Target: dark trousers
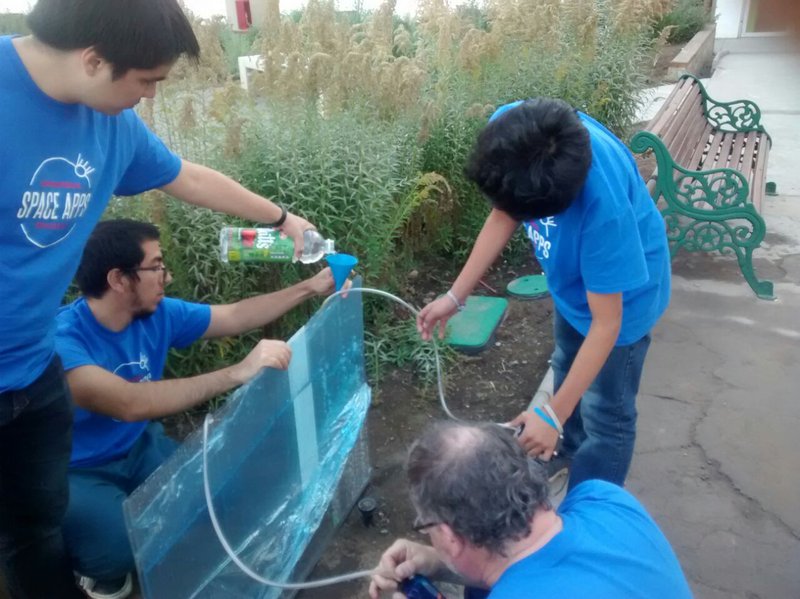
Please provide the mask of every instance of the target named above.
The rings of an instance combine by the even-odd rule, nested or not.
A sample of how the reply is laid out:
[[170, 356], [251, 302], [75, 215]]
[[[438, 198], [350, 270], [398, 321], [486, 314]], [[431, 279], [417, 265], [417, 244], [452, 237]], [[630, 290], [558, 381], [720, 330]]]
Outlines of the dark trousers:
[[123, 511], [123, 501], [174, 452], [178, 444], [166, 436], [160, 423], [151, 422], [126, 456], [100, 466], [69, 470], [70, 500], [63, 525], [64, 536], [74, 570], [97, 580], [108, 581], [120, 578], [135, 570], [134, 556], [128, 537]]
[[76, 587], [65, 551], [60, 525], [68, 503], [67, 469], [71, 450], [72, 406], [60, 360], [56, 356], [39, 378], [26, 388], [0, 393], [0, 561], [11, 595], [16, 599], [76, 599], [84, 597]]
[[[601, 479], [623, 486], [633, 455], [637, 421], [636, 399], [650, 342], [649, 334], [632, 344], [614, 347], [596, 378], [584, 394], [573, 413], [564, 424], [563, 454], [572, 458], [569, 477], [569, 490], [588, 479]], [[554, 374], [554, 388], [556, 393], [566, 377], [585, 338], [556, 311], [554, 315], [554, 337], [556, 346], [551, 361]]]

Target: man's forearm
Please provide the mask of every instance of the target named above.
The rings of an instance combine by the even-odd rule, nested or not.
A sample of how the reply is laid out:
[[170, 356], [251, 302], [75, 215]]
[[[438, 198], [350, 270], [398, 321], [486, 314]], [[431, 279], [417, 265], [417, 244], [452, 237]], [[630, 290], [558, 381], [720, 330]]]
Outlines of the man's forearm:
[[316, 295], [308, 281], [303, 281], [290, 287], [278, 291], [241, 300], [232, 304], [212, 306], [212, 321], [203, 338], [213, 338], [232, 335], [237, 335], [265, 325], [277, 319], [306, 300]]
[[179, 379], [143, 382], [128, 382], [98, 367], [85, 367], [69, 372], [67, 376], [76, 404], [85, 409], [125, 421], [131, 422], [159, 418], [184, 411], [204, 402], [243, 383], [234, 365], [210, 373]]
[[561, 386], [550, 403], [562, 423], [572, 414], [580, 399], [595, 379], [612, 351], [619, 333], [619, 328], [612, 323], [606, 324], [593, 322]]
[[277, 221], [281, 215], [281, 209], [275, 203], [248, 190], [228, 177], [210, 168], [187, 161], [183, 161], [181, 171], [175, 180], [162, 188], [162, 190], [185, 202], [243, 218], [250, 221], [268, 223]]
[[460, 302], [464, 302], [484, 274], [495, 261], [505, 247], [519, 224], [507, 214], [497, 209], [493, 209], [477, 237], [475, 243], [468, 259], [452, 286], [452, 290]]
[[178, 413], [184, 411], [211, 399], [242, 384], [234, 375], [234, 365], [219, 370], [191, 377], [143, 383], [130, 383], [136, 389], [130, 391], [134, 396], [134, 401], [130, 404], [133, 411], [132, 420], [154, 419]]

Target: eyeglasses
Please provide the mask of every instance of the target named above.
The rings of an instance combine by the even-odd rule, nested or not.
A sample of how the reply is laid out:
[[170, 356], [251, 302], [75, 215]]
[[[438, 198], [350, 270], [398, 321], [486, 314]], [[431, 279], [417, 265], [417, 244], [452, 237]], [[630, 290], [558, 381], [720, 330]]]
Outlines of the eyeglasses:
[[162, 278], [166, 277], [168, 270], [167, 266], [163, 264], [158, 265], [150, 267], [138, 267], [132, 270], [136, 271], [134, 272], [145, 271], [157, 273], [161, 273], [160, 274]]
[[419, 519], [416, 520], [412, 528], [415, 532], [422, 533], [427, 529], [442, 523], [439, 521], [431, 521], [423, 523], [418, 523]]

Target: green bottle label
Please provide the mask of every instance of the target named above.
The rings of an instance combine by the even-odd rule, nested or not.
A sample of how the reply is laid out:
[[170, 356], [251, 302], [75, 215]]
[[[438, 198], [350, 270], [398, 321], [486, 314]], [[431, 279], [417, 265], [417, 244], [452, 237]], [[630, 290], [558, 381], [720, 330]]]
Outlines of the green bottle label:
[[294, 254], [294, 241], [276, 229], [264, 228], [231, 228], [226, 229], [224, 251], [229, 262], [290, 262]]

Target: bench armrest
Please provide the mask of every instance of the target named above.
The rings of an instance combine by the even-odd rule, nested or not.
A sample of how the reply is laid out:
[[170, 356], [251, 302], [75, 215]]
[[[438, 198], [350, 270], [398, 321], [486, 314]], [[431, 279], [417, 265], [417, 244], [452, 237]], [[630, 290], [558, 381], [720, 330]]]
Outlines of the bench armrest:
[[746, 99], [727, 102], [722, 102], [712, 99], [699, 79], [689, 74], [684, 74], [681, 79], [693, 79], [700, 91], [704, 102], [704, 110], [707, 120], [714, 128], [722, 131], [739, 132], [759, 131], [766, 133], [761, 121], [761, 110], [755, 102]]
[[703, 171], [688, 170], [676, 163], [659, 137], [647, 131], [639, 131], [631, 140], [631, 150], [636, 153], [643, 153], [651, 149], [655, 155], [657, 166], [657, 177], [653, 197], [656, 201], [662, 196], [671, 204], [681, 205], [681, 210], [706, 219], [709, 217], [709, 209], [716, 211], [752, 206], [749, 200], [749, 186], [746, 178], [736, 170], [725, 168], [712, 169]]
[[[646, 131], [639, 131], [631, 140], [631, 150], [640, 154], [652, 148], [657, 164], [656, 184], [651, 194], [655, 202], [662, 198], [666, 205], [661, 211], [667, 225], [668, 238], [674, 249], [680, 246], [708, 251], [734, 245], [744, 248], [756, 248], [765, 237], [766, 225], [749, 198], [749, 186], [745, 177], [737, 171], [725, 168], [697, 171], [689, 170], [675, 163], [661, 140], [655, 135]], [[687, 226], [681, 222], [681, 217], [690, 217], [692, 224]]]

